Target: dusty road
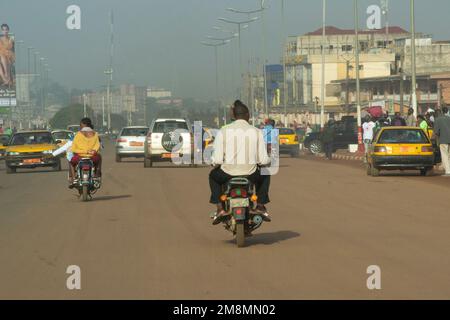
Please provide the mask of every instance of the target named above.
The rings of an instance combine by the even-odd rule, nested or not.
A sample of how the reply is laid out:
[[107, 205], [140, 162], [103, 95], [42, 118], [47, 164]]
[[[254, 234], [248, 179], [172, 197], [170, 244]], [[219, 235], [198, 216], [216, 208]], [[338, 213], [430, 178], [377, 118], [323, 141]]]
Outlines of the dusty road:
[[[264, 224], [248, 242], [248, 247], [239, 249], [233, 244], [231, 235], [220, 226], [212, 226], [208, 214], [212, 209], [208, 202], [207, 168], [160, 168], [144, 169], [141, 161], [113, 162], [112, 146], [108, 146], [104, 158], [104, 185], [92, 202], [82, 204], [65, 185], [66, 172], [30, 170], [7, 176], [2, 162], [0, 166], [0, 298], [171, 299], [373, 299], [450, 298], [450, 178], [389, 175], [375, 178], [367, 177], [361, 165], [347, 162], [283, 158], [280, 172], [272, 180], [270, 209], [274, 222]], [[70, 265], [80, 265], [82, 289], [71, 291], [66, 288], [66, 268]], [[368, 291], [366, 267], [377, 264], [381, 269], [381, 290]]]

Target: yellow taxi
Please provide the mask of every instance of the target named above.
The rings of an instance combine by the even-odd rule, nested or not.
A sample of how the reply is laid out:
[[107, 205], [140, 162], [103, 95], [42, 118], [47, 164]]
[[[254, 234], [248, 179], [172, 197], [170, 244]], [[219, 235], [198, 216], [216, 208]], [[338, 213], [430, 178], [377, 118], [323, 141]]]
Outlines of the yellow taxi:
[[55, 141], [49, 131], [25, 131], [16, 133], [12, 136], [6, 147], [5, 159], [6, 169], [7, 173], [15, 173], [18, 168], [52, 167], [54, 171], [61, 171], [61, 163], [59, 158], [52, 156], [52, 152], [57, 148]]
[[5, 134], [0, 134], [0, 160], [3, 160], [5, 155], [6, 149], [6, 144], [9, 142], [10, 136]]
[[369, 148], [367, 156], [367, 175], [378, 176], [381, 170], [420, 170], [420, 174], [424, 176], [432, 170], [435, 164], [435, 150], [431, 141], [427, 134], [421, 128], [415, 127], [382, 127], [376, 134], [372, 144]]
[[298, 157], [300, 153], [299, 139], [294, 129], [288, 128], [279, 128], [279, 153], [282, 154], [289, 154], [293, 157]]

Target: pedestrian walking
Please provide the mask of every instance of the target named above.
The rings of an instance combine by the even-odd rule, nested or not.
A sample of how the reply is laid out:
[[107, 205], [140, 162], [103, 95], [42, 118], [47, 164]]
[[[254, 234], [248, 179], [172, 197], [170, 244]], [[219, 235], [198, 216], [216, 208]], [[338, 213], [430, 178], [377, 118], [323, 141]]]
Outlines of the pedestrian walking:
[[334, 151], [335, 130], [334, 120], [329, 120], [324, 129], [322, 133], [322, 140], [324, 147], [325, 154], [327, 159], [332, 160], [332, 155]]
[[392, 125], [395, 126], [406, 126], [406, 122], [404, 118], [401, 116], [399, 112], [396, 112], [392, 121]]
[[406, 126], [412, 127], [416, 126], [417, 122], [416, 117], [414, 115], [414, 109], [409, 107], [408, 112], [406, 119]]
[[368, 161], [367, 160], [367, 155], [369, 147], [372, 142], [374, 135], [374, 130], [376, 126], [375, 122], [374, 122], [370, 116], [367, 116], [363, 125], [362, 124], [363, 134], [363, 140], [365, 152], [364, 162]]
[[442, 164], [445, 170], [444, 177], [450, 177], [450, 116], [449, 111], [447, 107], [442, 107], [442, 115], [435, 119], [434, 134], [436, 135], [440, 149], [442, 161]]

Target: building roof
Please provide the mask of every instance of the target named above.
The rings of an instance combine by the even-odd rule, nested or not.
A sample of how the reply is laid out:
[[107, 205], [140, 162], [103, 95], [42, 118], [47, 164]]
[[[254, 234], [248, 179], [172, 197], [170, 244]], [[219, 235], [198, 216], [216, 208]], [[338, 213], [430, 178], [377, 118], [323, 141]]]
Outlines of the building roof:
[[[351, 35], [355, 34], [355, 30], [353, 29], [341, 29], [334, 26], [327, 26], [326, 25], [325, 30], [326, 35]], [[398, 26], [392, 26], [388, 28], [389, 35], [390, 34], [409, 34], [409, 32]], [[381, 29], [365, 30], [361, 30], [360, 29], [359, 34], [385, 34], [387, 29], [383, 28]], [[307, 36], [321, 36], [322, 34], [322, 28], [320, 28], [316, 30], [305, 34]]]

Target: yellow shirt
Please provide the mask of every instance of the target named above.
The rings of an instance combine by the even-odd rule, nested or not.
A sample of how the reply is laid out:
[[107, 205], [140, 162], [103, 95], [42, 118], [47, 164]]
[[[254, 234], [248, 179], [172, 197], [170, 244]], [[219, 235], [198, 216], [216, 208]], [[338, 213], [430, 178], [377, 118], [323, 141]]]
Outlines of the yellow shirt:
[[89, 157], [93, 156], [88, 153], [91, 150], [95, 150], [93, 151], [99, 152], [100, 148], [100, 144], [98, 135], [96, 132], [95, 135], [90, 138], [85, 137], [84, 133], [78, 132], [75, 136], [73, 141], [72, 148], [71, 148], [73, 153], [76, 154], [80, 155], [82, 157]]

